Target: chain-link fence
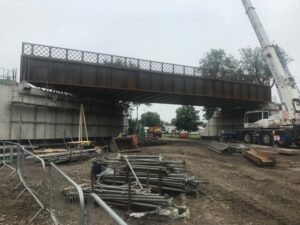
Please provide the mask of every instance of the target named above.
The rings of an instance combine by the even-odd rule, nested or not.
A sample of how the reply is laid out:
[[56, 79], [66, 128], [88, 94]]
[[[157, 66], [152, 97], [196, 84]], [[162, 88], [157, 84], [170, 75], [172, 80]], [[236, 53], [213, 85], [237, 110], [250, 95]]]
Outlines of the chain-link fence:
[[88, 217], [88, 225], [127, 225], [127, 223], [109, 207], [99, 196], [94, 193], [91, 193], [88, 197], [87, 209]]

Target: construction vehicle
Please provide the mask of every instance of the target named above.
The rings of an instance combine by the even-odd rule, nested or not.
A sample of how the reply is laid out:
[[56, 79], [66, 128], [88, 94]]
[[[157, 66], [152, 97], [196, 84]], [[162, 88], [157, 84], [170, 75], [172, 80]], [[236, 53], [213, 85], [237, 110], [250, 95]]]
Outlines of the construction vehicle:
[[280, 99], [281, 105], [277, 109], [271, 110], [259, 110], [246, 112], [244, 118], [244, 129], [239, 130], [239, 134], [246, 143], [257, 142], [266, 145], [270, 145], [273, 143], [284, 146], [288, 146], [294, 143], [300, 147], [300, 104], [299, 91], [296, 85], [296, 83], [287, 66], [277, 45], [271, 43], [259, 18], [250, 0], [242, 0], [242, 1], [255, 32], [262, 47], [264, 56], [272, 73]]
[[162, 133], [160, 127], [156, 126], [151, 126], [153, 127], [149, 127], [147, 130], [147, 136], [150, 137], [157, 137], [161, 138], [162, 137]]

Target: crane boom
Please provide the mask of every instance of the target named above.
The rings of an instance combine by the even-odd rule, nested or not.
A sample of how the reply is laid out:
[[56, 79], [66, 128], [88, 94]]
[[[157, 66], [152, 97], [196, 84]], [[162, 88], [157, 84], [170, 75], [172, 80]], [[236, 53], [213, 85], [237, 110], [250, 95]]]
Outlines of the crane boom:
[[275, 46], [271, 43], [263, 26], [255, 10], [255, 9], [250, 0], [242, 0], [244, 7], [257, 36], [263, 50], [263, 52], [273, 76], [283, 108], [283, 110], [288, 111], [292, 111], [290, 116], [291, 116], [293, 120], [297, 120], [298, 124], [299, 117], [298, 115], [300, 111], [300, 103], [299, 92], [294, 79], [286, 70], [284, 66], [281, 62]]

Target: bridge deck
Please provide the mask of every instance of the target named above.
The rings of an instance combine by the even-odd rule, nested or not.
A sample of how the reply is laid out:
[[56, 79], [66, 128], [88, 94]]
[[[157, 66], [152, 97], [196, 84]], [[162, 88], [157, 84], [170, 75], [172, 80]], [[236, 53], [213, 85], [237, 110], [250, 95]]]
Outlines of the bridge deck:
[[207, 79], [200, 76], [198, 68], [194, 67], [125, 57], [56, 47], [27, 43], [23, 43], [21, 62], [21, 79], [40, 87], [47, 87], [62, 91], [66, 91], [81, 96], [94, 96], [98, 98], [139, 102], [204, 105], [221, 106], [242, 106], [250, 103], [259, 104], [267, 102], [271, 100], [271, 91], [270, 87], [255, 84], [251, 84], [234, 81]]

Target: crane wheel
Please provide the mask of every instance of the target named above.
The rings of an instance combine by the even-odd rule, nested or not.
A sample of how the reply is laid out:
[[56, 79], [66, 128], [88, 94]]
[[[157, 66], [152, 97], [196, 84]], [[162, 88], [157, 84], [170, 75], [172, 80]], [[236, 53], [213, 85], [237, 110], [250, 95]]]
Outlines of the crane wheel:
[[261, 141], [263, 145], [265, 145], [269, 146], [273, 144], [272, 135], [269, 133], [263, 133], [261, 136]]
[[244, 138], [244, 142], [248, 144], [251, 143], [251, 137], [250, 133], [244, 133], [243, 140]]

